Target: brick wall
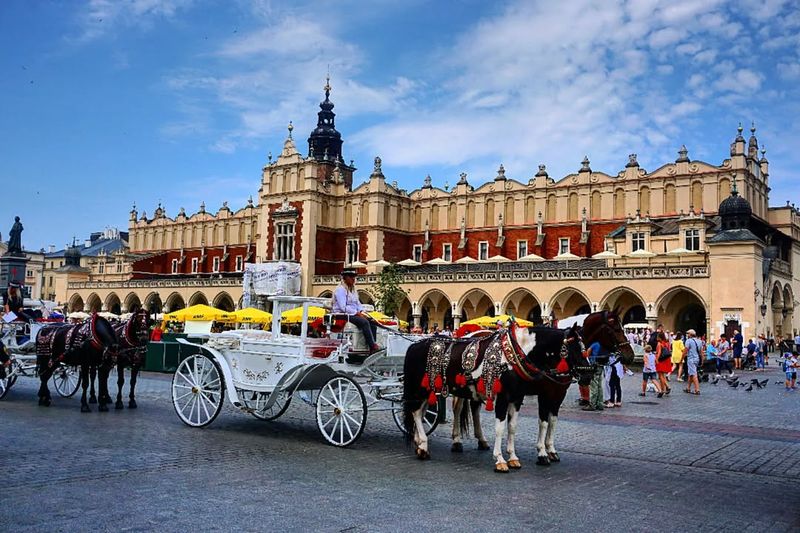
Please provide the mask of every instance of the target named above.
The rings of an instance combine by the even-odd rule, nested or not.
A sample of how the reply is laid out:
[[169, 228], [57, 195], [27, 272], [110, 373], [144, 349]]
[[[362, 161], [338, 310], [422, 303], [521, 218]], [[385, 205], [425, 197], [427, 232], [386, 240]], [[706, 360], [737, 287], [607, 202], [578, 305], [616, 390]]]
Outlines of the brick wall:
[[340, 273], [344, 265], [346, 250], [346, 240], [352, 238], [359, 238], [359, 260], [366, 263], [368, 243], [368, 235], [367, 231], [350, 231], [344, 232], [317, 228], [316, 238], [315, 275], [330, 275]]
[[222, 260], [225, 252], [224, 247], [205, 247], [205, 253], [206, 257], [204, 261], [200, 262], [202, 250], [200, 248], [184, 250], [185, 261], [180, 262], [181, 256], [180, 250], [171, 250], [137, 260], [133, 264], [133, 279], [145, 279], [157, 275], [173, 275], [172, 268], [172, 260], [179, 260], [177, 275], [192, 275], [192, 259], [198, 259], [197, 274], [205, 274], [212, 273], [214, 257], [220, 257], [219, 273], [228, 273], [236, 271], [236, 257], [240, 256], [246, 262], [247, 246], [238, 245], [227, 247], [228, 259]]

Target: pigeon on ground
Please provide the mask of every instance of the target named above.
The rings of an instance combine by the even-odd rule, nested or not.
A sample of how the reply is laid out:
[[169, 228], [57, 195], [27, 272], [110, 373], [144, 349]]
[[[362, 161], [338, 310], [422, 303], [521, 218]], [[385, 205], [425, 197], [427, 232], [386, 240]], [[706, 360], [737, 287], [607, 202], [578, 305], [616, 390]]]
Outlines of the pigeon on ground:
[[728, 383], [730, 387], [734, 388], [738, 387], [738, 382], [728, 382]]
[[768, 383], [768, 378], [761, 381], [760, 384], [761, 387], [765, 387]]
[[751, 392], [753, 388], [752, 384], [751, 384], [749, 385], [748, 385], [746, 389], [745, 390], [745, 391], [750, 392]]
[[779, 385], [783, 385], [784, 383], [784, 381], [775, 381], [775, 384]]
[[718, 384], [719, 380], [718, 376], [713, 378], [715, 379], [711, 380], [711, 384], [716, 385]]

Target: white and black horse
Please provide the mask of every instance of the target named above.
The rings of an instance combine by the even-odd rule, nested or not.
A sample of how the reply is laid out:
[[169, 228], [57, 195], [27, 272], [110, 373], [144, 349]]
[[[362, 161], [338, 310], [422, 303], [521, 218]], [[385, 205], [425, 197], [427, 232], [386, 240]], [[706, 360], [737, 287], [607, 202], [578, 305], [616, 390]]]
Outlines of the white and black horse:
[[87, 391], [89, 384], [89, 372], [92, 367], [97, 368], [100, 376], [100, 400], [99, 411], [109, 411], [104, 399], [108, 398], [107, 385], [107, 378], [114, 364], [118, 345], [117, 337], [111, 324], [104, 318], [95, 313], [83, 324], [45, 326], [38, 333], [36, 339], [37, 364], [41, 385], [38, 393], [40, 406], [50, 406], [51, 396], [47, 383], [55, 370], [61, 363], [71, 366], [79, 366], [81, 370], [81, 380], [83, 391], [81, 402], [81, 412], [91, 412], [87, 401]]

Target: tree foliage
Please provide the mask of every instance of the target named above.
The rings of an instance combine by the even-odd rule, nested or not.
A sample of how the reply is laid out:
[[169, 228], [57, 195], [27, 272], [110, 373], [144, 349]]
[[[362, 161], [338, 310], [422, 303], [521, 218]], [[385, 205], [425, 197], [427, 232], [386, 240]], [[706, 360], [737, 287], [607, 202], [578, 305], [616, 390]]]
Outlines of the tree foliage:
[[402, 268], [395, 265], [389, 265], [383, 268], [379, 275], [377, 283], [373, 287], [373, 292], [376, 298], [376, 302], [379, 308], [386, 314], [390, 316], [395, 315], [399, 308], [408, 291], [402, 287], [403, 275]]

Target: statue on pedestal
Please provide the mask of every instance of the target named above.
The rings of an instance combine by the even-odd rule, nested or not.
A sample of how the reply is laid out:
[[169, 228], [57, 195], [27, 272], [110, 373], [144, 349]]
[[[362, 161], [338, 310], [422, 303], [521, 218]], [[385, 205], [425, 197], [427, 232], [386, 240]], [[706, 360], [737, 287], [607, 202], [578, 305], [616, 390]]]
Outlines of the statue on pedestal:
[[7, 255], [23, 255], [21, 240], [21, 234], [24, 229], [20, 221], [19, 216], [15, 216], [15, 221], [9, 233], [8, 248]]

